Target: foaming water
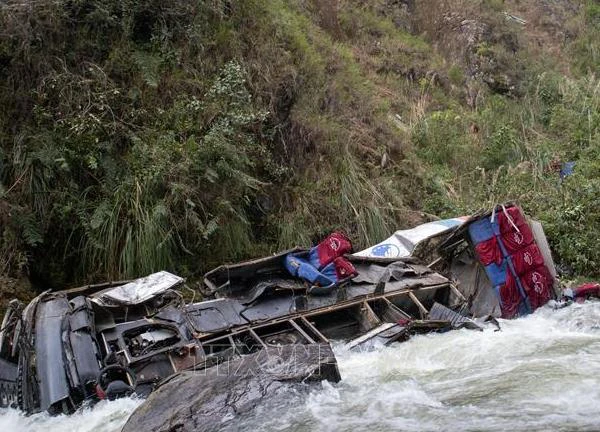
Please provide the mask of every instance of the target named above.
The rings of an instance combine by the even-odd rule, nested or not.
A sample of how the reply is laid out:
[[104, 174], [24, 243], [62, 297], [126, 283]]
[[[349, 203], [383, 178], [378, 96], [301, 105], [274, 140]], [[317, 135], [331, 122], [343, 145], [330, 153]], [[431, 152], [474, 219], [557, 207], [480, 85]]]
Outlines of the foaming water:
[[101, 401], [92, 408], [84, 408], [69, 416], [64, 415], [56, 416], [51, 416], [45, 413], [26, 416], [21, 412], [13, 409], [0, 409], [0, 431], [7, 432], [90, 432], [119, 432], [132, 411], [142, 403], [142, 399], [126, 398], [113, 401]]
[[320, 389], [311, 391], [306, 397], [295, 395], [288, 401], [274, 401], [234, 428], [257, 431], [277, 430], [368, 431], [409, 430], [416, 431], [600, 431], [600, 303], [586, 303], [555, 311], [545, 307], [527, 318], [501, 322], [502, 331], [495, 332], [491, 327], [480, 333], [468, 330], [418, 336], [407, 342], [365, 353], [351, 353], [339, 348], [336, 352], [343, 381], [338, 384], [323, 383]]
[[[448, 333], [417, 336], [407, 342], [364, 353], [348, 352], [341, 345], [335, 348], [342, 379], [340, 383], [333, 385], [325, 382], [307, 392], [292, 390], [260, 406], [251, 414], [229, 424], [229, 430], [268, 431], [276, 430], [297, 431], [383, 431], [396, 430], [429, 431], [599, 431], [600, 426], [600, 304], [591, 302], [555, 311], [545, 307], [527, 318], [501, 322], [502, 332], [489, 328], [482, 332], [463, 330]], [[140, 401], [132, 398], [113, 402], [104, 402], [71, 416], [50, 417], [43, 414], [26, 417], [14, 410], [5, 410], [0, 416], [0, 431], [118, 431]]]

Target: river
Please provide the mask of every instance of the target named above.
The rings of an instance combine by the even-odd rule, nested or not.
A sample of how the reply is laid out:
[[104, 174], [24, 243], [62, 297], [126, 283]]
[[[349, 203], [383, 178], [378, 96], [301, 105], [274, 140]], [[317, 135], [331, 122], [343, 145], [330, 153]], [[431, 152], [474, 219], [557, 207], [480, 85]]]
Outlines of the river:
[[[297, 431], [380, 431], [399, 430], [422, 431], [599, 431], [600, 425], [600, 302], [587, 302], [556, 311], [546, 307], [525, 318], [511, 321], [501, 321], [502, 331], [495, 331], [491, 326], [482, 332], [463, 330], [441, 334], [417, 336], [407, 342], [365, 353], [350, 353], [338, 345], [336, 349], [342, 380], [339, 384], [324, 383], [309, 392], [290, 391], [284, 399], [271, 400], [235, 424], [228, 424], [229, 430], [268, 431], [274, 430]], [[50, 417], [44, 414], [27, 417], [15, 410], [3, 410], [0, 415], [0, 431], [65, 432], [118, 432], [130, 412], [142, 402], [133, 398], [111, 402], [101, 402], [92, 409], [85, 409], [71, 416]]]

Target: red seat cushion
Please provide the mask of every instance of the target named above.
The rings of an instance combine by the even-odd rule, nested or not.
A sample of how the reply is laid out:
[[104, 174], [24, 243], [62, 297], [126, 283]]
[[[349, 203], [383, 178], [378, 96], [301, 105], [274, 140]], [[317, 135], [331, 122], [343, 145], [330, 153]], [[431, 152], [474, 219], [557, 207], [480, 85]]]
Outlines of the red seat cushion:
[[500, 301], [502, 317], [507, 319], [514, 318], [518, 313], [519, 306], [522, 300], [521, 294], [520, 294], [515, 280], [510, 270], [507, 274], [506, 283], [500, 287], [499, 293], [500, 295]]
[[347, 236], [339, 232], [334, 232], [328, 236], [316, 246], [312, 248], [309, 253], [309, 263], [319, 270], [320, 270], [331, 263], [338, 257], [340, 257], [352, 251], [352, 245]]
[[543, 264], [528, 272], [523, 276], [521, 278], [521, 282], [526, 293], [529, 299], [532, 310], [534, 310], [542, 306], [551, 299], [551, 292], [553, 284], [553, 280], [551, 275], [546, 267]]
[[485, 241], [481, 242], [474, 247], [478, 255], [480, 262], [485, 266], [494, 263], [500, 265], [502, 262], [503, 257], [495, 236]]
[[596, 297], [600, 297], [600, 284], [595, 282], [589, 282], [591, 283], [586, 283], [579, 286], [573, 290], [574, 296], [576, 298], [582, 298], [584, 299], [591, 296]]
[[518, 230], [516, 230], [511, 226], [510, 230], [501, 233], [501, 239], [509, 255], [512, 255], [516, 252], [523, 249], [528, 246], [534, 242], [533, 234], [529, 226], [527, 223], [517, 226]]
[[519, 207], [514, 206], [506, 208], [506, 213], [504, 210], [500, 210], [497, 214], [500, 231], [502, 233], [512, 230], [514, 230], [514, 226], [520, 227], [519, 226], [527, 223], [525, 218]]
[[521, 276], [531, 270], [544, 264], [543, 256], [537, 245], [533, 243], [514, 253], [511, 257], [515, 270], [517, 275]]

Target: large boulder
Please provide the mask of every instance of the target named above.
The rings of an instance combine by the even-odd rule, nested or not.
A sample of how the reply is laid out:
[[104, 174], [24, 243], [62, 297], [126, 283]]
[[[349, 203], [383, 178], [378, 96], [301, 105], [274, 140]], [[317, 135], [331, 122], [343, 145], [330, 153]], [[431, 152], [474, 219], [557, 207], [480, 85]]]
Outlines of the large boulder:
[[182, 372], [171, 377], [159, 386], [140, 407], [135, 410], [123, 428], [123, 432], [151, 431], [160, 432], [206, 431], [219, 430], [227, 423], [234, 422], [237, 416], [248, 412], [267, 398], [285, 391], [295, 384], [305, 386], [310, 383], [326, 380], [337, 382], [340, 378], [336, 360], [329, 344], [312, 344], [310, 345], [286, 345], [278, 347], [267, 347], [253, 354], [223, 363], [205, 370]]

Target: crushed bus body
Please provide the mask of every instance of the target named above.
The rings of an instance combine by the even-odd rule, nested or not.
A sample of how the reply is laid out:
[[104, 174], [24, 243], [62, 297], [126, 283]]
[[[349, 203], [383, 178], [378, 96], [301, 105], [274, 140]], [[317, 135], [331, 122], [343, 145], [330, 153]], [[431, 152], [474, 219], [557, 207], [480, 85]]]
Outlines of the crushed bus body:
[[[44, 292], [26, 306], [12, 301], [4, 319], [0, 339], [0, 403], [28, 412], [70, 413], [86, 403], [134, 394], [147, 396], [167, 378], [185, 371], [203, 371], [259, 353], [263, 349], [286, 346], [325, 347], [325, 355], [318, 357], [322, 380], [339, 381], [340, 377], [330, 341], [345, 341], [347, 349], [363, 349], [405, 341], [415, 334], [460, 328], [481, 329], [481, 321], [490, 316], [512, 317], [531, 311], [553, 297], [555, 279], [526, 283], [532, 270], [552, 276], [555, 267], [548, 261], [542, 227], [532, 228], [517, 206], [500, 206], [492, 211], [423, 228], [397, 232], [390, 241], [351, 255], [351, 243], [343, 234], [333, 233], [312, 249], [293, 249], [263, 258], [216, 268], [204, 275], [204, 301], [186, 303], [180, 291], [186, 280], [164, 271], [131, 281], [92, 285], [64, 291]], [[440, 240], [439, 259], [427, 267], [411, 256], [419, 245], [433, 238]], [[394, 254], [388, 252], [403, 243], [405, 252]], [[502, 275], [489, 269], [490, 263], [505, 271]], [[520, 235], [520, 242], [509, 243]]]

